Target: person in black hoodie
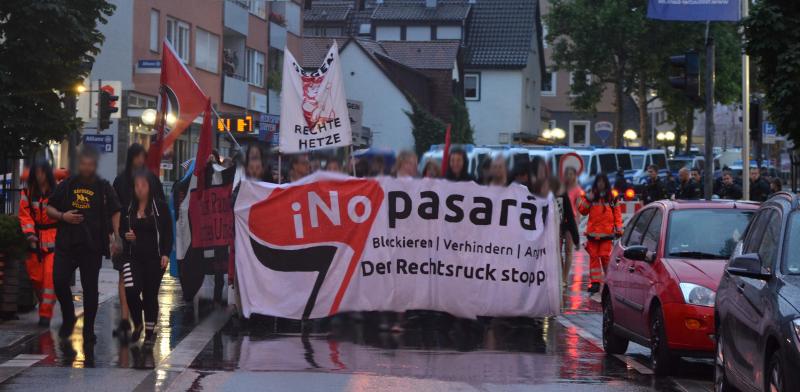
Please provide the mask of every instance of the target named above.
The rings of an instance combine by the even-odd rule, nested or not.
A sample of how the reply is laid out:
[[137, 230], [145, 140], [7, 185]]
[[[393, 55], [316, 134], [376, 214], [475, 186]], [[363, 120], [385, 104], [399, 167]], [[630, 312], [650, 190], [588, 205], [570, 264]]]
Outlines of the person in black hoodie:
[[[147, 160], [147, 152], [141, 144], [134, 143], [128, 147], [125, 167], [122, 173], [115, 178], [113, 186], [121, 205], [125, 208], [130, 205], [133, 192], [133, 174], [145, 168], [145, 164]], [[131, 328], [129, 320], [129, 311], [125, 294], [124, 279], [122, 270], [126, 256], [129, 252], [125, 252], [127, 244], [123, 241], [123, 252], [112, 258], [113, 266], [119, 273], [119, 280], [118, 287], [120, 306], [120, 321], [117, 329], [113, 332], [115, 336], [125, 339], [127, 338]], [[158, 177], [147, 170], [147, 175], [154, 197], [160, 200], [166, 200], [163, 190], [163, 187]], [[121, 221], [127, 218], [127, 214], [121, 214]]]
[[549, 179], [551, 189], [554, 195], [559, 214], [560, 229], [559, 248], [559, 253], [562, 263], [562, 285], [566, 288], [570, 270], [572, 265], [574, 249], [580, 244], [578, 227], [575, 214], [572, 207], [566, 188], [556, 176]]
[[[127, 244], [126, 248], [128, 253], [123, 269], [124, 280], [127, 300], [134, 327], [131, 337], [132, 342], [138, 341], [144, 328], [146, 344], [153, 344], [155, 337], [155, 326], [158, 315], [158, 294], [163, 274], [169, 263], [169, 257], [172, 247], [172, 223], [167, 204], [163, 199], [156, 198], [147, 172], [140, 170], [133, 174], [134, 187], [130, 203], [124, 210], [126, 217], [121, 225], [120, 230]], [[144, 312], [144, 325], [142, 321], [142, 312]]]
[[445, 173], [445, 177], [447, 180], [460, 182], [467, 181], [473, 181], [473, 177], [468, 173], [467, 166], [468, 159], [465, 150], [458, 148], [453, 148], [450, 152], [448, 162], [447, 172]]

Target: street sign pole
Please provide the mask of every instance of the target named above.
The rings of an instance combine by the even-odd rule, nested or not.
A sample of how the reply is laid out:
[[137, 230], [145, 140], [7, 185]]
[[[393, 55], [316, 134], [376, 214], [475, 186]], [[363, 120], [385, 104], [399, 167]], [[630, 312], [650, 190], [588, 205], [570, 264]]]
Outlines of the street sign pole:
[[[714, 39], [707, 32], [706, 46], [706, 73], [705, 77], [706, 81], [705, 102], [705, 156], [704, 193], [706, 200], [711, 200], [713, 191], [713, 175], [714, 171], [713, 148], [713, 138], [715, 130], [714, 123], [714, 98], [715, 76], [715, 48]], [[689, 145], [692, 142], [688, 141]]]
[[[749, 110], [750, 91], [749, 78], [749, 57], [744, 48], [744, 31], [742, 28], [742, 41], [743, 45], [742, 54], [742, 125], [743, 129], [742, 136], [742, 169], [743, 179], [742, 183], [743, 195], [743, 200], [749, 200], [750, 190], [749, 175], [750, 157], [750, 149]], [[747, 18], [749, 11], [749, 0], [742, 0], [742, 19]]]

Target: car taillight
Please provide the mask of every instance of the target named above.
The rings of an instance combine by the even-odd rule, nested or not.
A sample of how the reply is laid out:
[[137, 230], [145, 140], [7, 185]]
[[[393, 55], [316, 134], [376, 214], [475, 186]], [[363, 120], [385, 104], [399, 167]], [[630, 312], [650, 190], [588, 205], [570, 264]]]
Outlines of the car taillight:
[[619, 191], [616, 189], [612, 189], [612, 195], [614, 199], [615, 197], [615, 199], [619, 197]]

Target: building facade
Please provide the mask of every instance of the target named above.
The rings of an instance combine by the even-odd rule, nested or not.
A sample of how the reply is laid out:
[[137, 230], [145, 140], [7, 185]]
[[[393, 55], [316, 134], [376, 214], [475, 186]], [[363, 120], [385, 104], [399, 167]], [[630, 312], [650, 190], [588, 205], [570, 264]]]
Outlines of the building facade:
[[[114, 118], [110, 128], [99, 133], [113, 144], [101, 149], [101, 175], [112, 179], [125, 163], [125, 150], [134, 141], [148, 146], [153, 134], [152, 123], [144, 114], [147, 109], [155, 109], [158, 95], [162, 43], [165, 39], [171, 44], [221, 116], [235, 118], [251, 116], [254, 133], [243, 132], [243, 138], [258, 138], [259, 122], [263, 115], [279, 112], [279, 100], [280, 74], [283, 52], [286, 47], [299, 49], [302, 32], [302, 3], [298, 0], [275, 1], [259, 0], [227, 0], [211, 2], [199, 2], [191, 0], [111, 0], [118, 7], [107, 23], [98, 27], [106, 38], [85, 83], [88, 91], [79, 97], [79, 115], [85, 122], [84, 135], [96, 134], [96, 91], [98, 83], [115, 87], [118, 96], [119, 118]], [[201, 118], [176, 141], [168, 161], [162, 164], [164, 180], [167, 184], [182, 176], [181, 163], [195, 156]], [[229, 155], [232, 143], [225, 136], [219, 133], [214, 143], [223, 156]]]
[[[528, 0], [314, 0], [308, 3], [304, 16], [307, 36], [347, 36], [372, 39], [381, 43], [455, 41], [461, 45], [462, 74], [457, 80], [458, 94], [465, 99], [475, 133], [474, 138], [477, 144], [511, 143], [516, 140], [533, 138], [542, 130], [540, 90], [544, 60], [541, 42], [541, 25], [538, 2]], [[432, 112], [446, 122], [450, 119], [442, 112]], [[450, 102], [434, 102], [439, 107], [450, 106]]]

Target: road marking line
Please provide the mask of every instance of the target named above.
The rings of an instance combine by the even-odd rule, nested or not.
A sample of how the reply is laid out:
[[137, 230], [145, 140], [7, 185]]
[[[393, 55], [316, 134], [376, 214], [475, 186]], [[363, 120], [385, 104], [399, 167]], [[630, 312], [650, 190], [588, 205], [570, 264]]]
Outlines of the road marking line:
[[[578, 335], [602, 350], [603, 349], [602, 340], [583, 328], [578, 326], [563, 316], [557, 318], [559, 322], [565, 327], [574, 329]], [[654, 373], [651, 369], [632, 358], [621, 354], [613, 355], [631, 368], [644, 375], [653, 375]]]
[[28, 368], [34, 365], [47, 357], [47, 355], [37, 354], [20, 354], [15, 357], [1, 364], [0, 363], [0, 368], [12, 368], [12, 370], [4, 373], [0, 378], [0, 384], [1, 384], [21, 373]]

